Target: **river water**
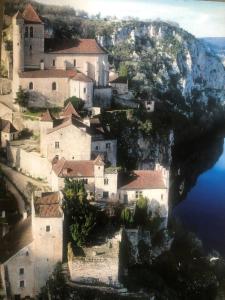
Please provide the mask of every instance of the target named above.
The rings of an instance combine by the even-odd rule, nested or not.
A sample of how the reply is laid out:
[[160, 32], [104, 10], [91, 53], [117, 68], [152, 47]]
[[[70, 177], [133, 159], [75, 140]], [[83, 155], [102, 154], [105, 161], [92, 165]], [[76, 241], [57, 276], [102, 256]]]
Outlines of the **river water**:
[[198, 175], [194, 186], [192, 186], [185, 196], [185, 197], [173, 210], [172, 214], [175, 218], [179, 219], [186, 229], [193, 232], [201, 239], [206, 250], [210, 251], [214, 249], [221, 253], [225, 258], [225, 143], [223, 140], [223, 149], [222, 153], [215, 161], [212, 167]]

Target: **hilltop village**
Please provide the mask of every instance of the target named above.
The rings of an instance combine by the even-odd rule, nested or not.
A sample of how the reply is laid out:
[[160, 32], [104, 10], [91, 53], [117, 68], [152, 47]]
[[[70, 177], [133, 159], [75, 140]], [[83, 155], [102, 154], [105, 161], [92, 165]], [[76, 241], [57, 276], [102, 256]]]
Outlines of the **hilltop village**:
[[[101, 119], [102, 110], [111, 109], [111, 101], [114, 94], [126, 97], [129, 92], [127, 79], [110, 70], [107, 51], [94, 39], [60, 40], [46, 37], [43, 20], [29, 3], [22, 12], [17, 12], [12, 19], [13, 60], [11, 69], [13, 106], [12, 112], [6, 104], [0, 120], [1, 146], [1, 177], [8, 191], [14, 195], [17, 200], [19, 216], [18, 222], [7, 222], [11, 213], [8, 209], [8, 204], [0, 200], [0, 287], [2, 291], [3, 299], [32, 299], [39, 294], [54, 270], [58, 262], [65, 263], [70, 282], [117, 288], [123, 288], [120, 279], [120, 251], [124, 233], [122, 229], [117, 230], [113, 236], [107, 238], [103, 243], [84, 247], [84, 256], [68, 255], [65, 229], [66, 217], [64, 208], [65, 188], [72, 182], [80, 183], [84, 186], [87, 199], [91, 206], [112, 215], [118, 207], [122, 207], [124, 211], [135, 212], [139, 200], [147, 201], [148, 210], [157, 210], [162, 221], [161, 229], [167, 227], [168, 212], [169, 170], [159, 164], [132, 171], [132, 176], [124, 176], [117, 162], [117, 139], [111, 135], [111, 126], [103, 126]], [[125, 229], [128, 238], [135, 249], [142, 238], [149, 246], [152, 240], [149, 231], [141, 232], [137, 229]], [[26, 106], [30, 109], [41, 109], [41, 114], [30, 117], [21, 101], [26, 101]], [[144, 109], [150, 113], [154, 112], [155, 101], [145, 100]], [[82, 111], [75, 107], [73, 99], [81, 99], [83, 104]], [[27, 119], [21, 119], [21, 114], [27, 115]]]

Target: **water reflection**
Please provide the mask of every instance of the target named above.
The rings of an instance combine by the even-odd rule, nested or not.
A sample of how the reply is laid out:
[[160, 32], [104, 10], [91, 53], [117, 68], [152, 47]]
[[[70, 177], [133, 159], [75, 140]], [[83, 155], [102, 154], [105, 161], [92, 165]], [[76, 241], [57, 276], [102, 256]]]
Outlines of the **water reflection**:
[[[199, 175], [195, 184], [189, 191], [186, 191], [185, 199], [176, 206], [173, 211], [173, 216], [180, 219], [187, 229], [196, 233], [198, 237], [202, 240], [206, 249], [209, 250], [215, 249], [225, 256], [225, 150], [223, 145], [221, 156], [214, 163], [213, 167]], [[220, 147], [217, 142], [214, 147]], [[211, 159], [215, 159], [214, 155]], [[216, 150], [211, 153], [216, 153]], [[224, 140], [222, 140], [222, 141], [224, 145]]]

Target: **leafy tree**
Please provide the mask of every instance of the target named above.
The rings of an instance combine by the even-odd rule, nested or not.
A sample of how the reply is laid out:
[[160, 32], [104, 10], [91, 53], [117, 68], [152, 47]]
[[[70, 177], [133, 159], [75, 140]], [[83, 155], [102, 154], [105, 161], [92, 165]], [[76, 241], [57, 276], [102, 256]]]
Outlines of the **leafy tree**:
[[133, 217], [132, 213], [129, 208], [124, 208], [121, 213], [121, 219], [124, 225], [126, 226], [130, 226], [133, 222]]
[[72, 241], [79, 247], [83, 246], [87, 241], [96, 223], [96, 209], [88, 202], [87, 198], [87, 194], [84, 187], [84, 183], [81, 181], [65, 179], [65, 185], [64, 192], [65, 198], [63, 206], [64, 211], [68, 221], [68, 228], [70, 235]]
[[127, 77], [128, 75], [128, 71], [127, 67], [123, 62], [121, 65], [120, 63], [119, 71], [119, 75], [123, 77]]
[[53, 299], [51, 300], [62, 299], [69, 299], [69, 295], [70, 295], [68, 287], [66, 284], [66, 280], [63, 274], [62, 266], [61, 263], [58, 263], [55, 268], [55, 269], [52, 274], [47, 281], [45, 286], [42, 288], [40, 294], [38, 295], [38, 299], [41, 300], [46, 300]]
[[66, 100], [65, 100], [64, 104], [65, 108], [66, 106], [70, 101], [71, 103], [77, 111], [82, 111], [82, 110], [84, 107], [84, 101], [82, 99], [75, 97], [77, 96], [73, 96], [71, 97]]
[[16, 97], [15, 102], [19, 104], [22, 107], [26, 107], [28, 106], [29, 96], [28, 92], [26, 92], [20, 85], [19, 90], [16, 94]]
[[145, 226], [147, 224], [148, 220], [148, 199], [145, 197], [141, 196], [137, 201], [135, 211], [134, 217], [134, 221], [136, 225]]

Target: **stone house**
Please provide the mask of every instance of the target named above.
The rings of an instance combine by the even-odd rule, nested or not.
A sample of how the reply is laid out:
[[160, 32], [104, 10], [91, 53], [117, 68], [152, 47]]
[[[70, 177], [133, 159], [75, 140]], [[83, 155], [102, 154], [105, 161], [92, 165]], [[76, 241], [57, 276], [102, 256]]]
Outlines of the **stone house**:
[[160, 207], [160, 213], [162, 217], [167, 219], [168, 215], [168, 203], [169, 181], [169, 171], [164, 168], [157, 163], [155, 170], [135, 170], [130, 178], [128, 179], [126, 184], [120, 187], [118, 192], [120, 201], [122, 203], [129, 205], [135, 204], [138, 199], [142, 196], [147, 198], [148, 200], [149, 209], [152, 209]]
[[88, 198], [91, 199], [94, 195], [96, 200], [104, 200], [117, 201], [117, 178], [118, 176], [116, 168], [105, 168], [105, 164], [100, 155], [94, 160], [76, 160], [66, 160], [63, 158], [53, 163], [52, 173], [52, 177], [51, 186], [53, 191], [63, 190], [64, 186], [64, 181], [67, 177], [69, 179], [80, 180], [84, 182], [86, 190], [88, 194]]
[[30, 96], [29, 106], [39, 106], [43, 107], [50, 106], [63, 106], [65, 100], [70, 97], [75, 96], [84, 100], [86, 108], [91, 108], [93, 105], [93, 99], [94, 89], [97, 88], [101, 97], [101, 89], [104, 96], [111, 98], [111, 88], [108, 88], [108, 53], [99, 45], [95, 39], [60, 40], [49, 38], [45, 38], [45, 31], [44, 24], [41, 18], [34, 9], [31, 4], [28, 4], [22, 15], [19, 11], [13, 18], [13, 84], [12, 88], [13, 92], [13, 97], [16, 98], [16, 94], [20, 86], [29, 92]]
[[110, 81], [109, 84], [112, 88], [112, 91], [114, 95], [120, 95], [127, 94], [128, 92], [128, 81], [127, 77], [120, 76], [118, 77], [117, 78]]
[[26, 218], [17, 223], [14, 229], [8, 232], [0, 241], [0, 266], [1, 272], [6, 289], [7, 299], [21, 299], [27, 297], [34, 298], [39, 292], [42, 286], [44, 286], [48, 278], [51, 274], [57, 262], [61, 262], [63, 254], [63, 213], [61, 209], [61, 205], [62, 197], [60, 192], [55, 193], [46, 193], [35, 199], [32, 204], [32, 216]]
[[12, 141], [17, 139], [18, 137], [19, 132], [18, 131], [11, 122], [3, 119], [0, 119], [0, 124], [1, 142], [1, 147], [5, 148], [7, 146], [8, 142]]
[[42, 117], [40, 124], [40, 150], [42, 155], [50, 161], [52, 161], [55, 157], [59, 159], [63, 157], [67, 160], [90, 160], [97, 157], [100, 154], [104, 156], [106, 162], [108, 161], [112, 166], [116, 166], [117, 158], [117, 141], [115, 140], [109, 139], [105, 136], [104, 131], [98, 118], [91, 118], [81, 119], [78, 113], [76, 112], [71, 103], [69, 103], [62, 114], [60, 119], [56, 119], [47, 111]]

